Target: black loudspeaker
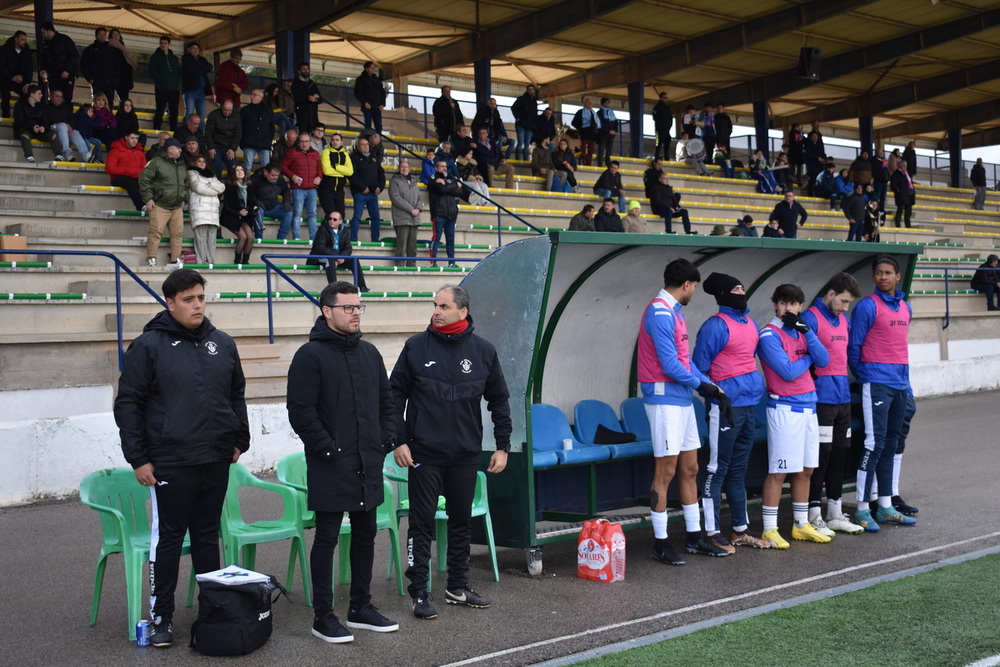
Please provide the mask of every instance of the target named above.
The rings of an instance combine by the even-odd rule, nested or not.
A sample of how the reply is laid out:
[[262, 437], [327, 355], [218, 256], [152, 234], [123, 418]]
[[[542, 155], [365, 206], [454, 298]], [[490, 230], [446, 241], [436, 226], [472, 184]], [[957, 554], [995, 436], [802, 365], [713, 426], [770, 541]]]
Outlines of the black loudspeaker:
[[819, 71], [821, 59], [821, 51], [815, 48], [803, 47], [800, 51], [797, 73], [798, 77], [814, 80], [819, 80]]

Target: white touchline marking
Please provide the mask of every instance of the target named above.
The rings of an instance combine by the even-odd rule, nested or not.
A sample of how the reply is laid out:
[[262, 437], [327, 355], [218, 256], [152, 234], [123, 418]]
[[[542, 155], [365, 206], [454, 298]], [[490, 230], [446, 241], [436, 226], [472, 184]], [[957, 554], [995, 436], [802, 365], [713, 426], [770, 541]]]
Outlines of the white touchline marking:
[[[860, 570], [879, 566], [1000, 536], [1000, 531], [984, 535], [871, 562], [857, 565], [826, 573], [771, 586], [674, 610], [661, 612], [648, 616], [597, 627], [587, 630], [473, 657], [461, 661], [445, 664], [440, 667], [458, 667], [527, 650], [546, 646], [594, 634], [699, 610], [759, 595], [821, 580]], [[992, 667], [1000, 664], [1000, 656], [996, 656], [996, 662], [976, 663], [968, 667]]]
[[1000, 654], [994, 656], [982, 659], [974, 663], [971, 663], [965, 667], [995, 667], [1000, 664]]

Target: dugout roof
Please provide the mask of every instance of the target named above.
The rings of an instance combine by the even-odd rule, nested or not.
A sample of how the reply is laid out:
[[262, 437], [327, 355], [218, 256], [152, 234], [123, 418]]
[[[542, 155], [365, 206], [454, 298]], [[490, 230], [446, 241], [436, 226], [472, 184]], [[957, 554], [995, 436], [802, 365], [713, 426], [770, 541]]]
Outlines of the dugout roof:
[[[53, 0], [56, 25], [117, 26], [127, 33], [197, 37], [208, 51], [238, 45], [273, 51], [273, 32], [282, 29], [311, 29], [312, 57], [357, 65], [370, 58], [398, 77], [432, 74], [472, 80], [472, 61], [490, 58], [494, 83], [516, 87], [529, 82], [541, 83], [543, 99], [577, 100], [586, 92], [598, 93], [625, 100], [627, 81], [647, 81], [647, 99], [654, 100], [658, 91], [667, 90], [678, 114], [688, 102], [700, 108], [705, 101], [722, 102], [734, 112], [750, 115], [753, 100], [769, 99], [774, 122], [822, 123], [856, 132], [858, 114], [871, 114], [882, 137], [912, 137], [940, 141], [949, 127], [963, 127], [965, 147], [1000, 143], [1000, 0], [753, 0], [709, 4], [698, 0], [328, 0], [319, 3], [299, 0]], [[804, 46], [823, 51], [818, 83], [795, 76], [799, 51]], [[33, 3], [22, 0], [0, 0], [0, 16], [33, 20]]]

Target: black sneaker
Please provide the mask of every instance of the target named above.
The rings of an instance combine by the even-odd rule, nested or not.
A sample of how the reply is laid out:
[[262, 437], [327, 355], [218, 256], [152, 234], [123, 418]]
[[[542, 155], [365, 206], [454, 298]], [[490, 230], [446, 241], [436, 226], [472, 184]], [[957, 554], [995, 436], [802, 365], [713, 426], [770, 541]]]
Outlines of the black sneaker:
[[335, 614], [331, 612], [323, 616], [316, 617], [312, 629], [312, 634], [326, 642], [331, 643], [345, 643], [352, 642], [354, 638], [352, 634], [342, 626]]
[[349, 609], [346, 626], [355, 629], [363, 629], [378, 632], [391, 632], [399, 629], [399, 625], [383, 616], [374, 605], [368, 604], [358, 609]]
[[452, 604], [469, 606], [475, 608], [489, 608], [491, 601], [483, 597], [467, 586], [462, 588], [454, 590], [445, 590], [446, 603]]
[[430, 602], [431, 598], [429, 594], [425, 596], [420, 596], [412, 598], [412, 607], [414, 616], [418, 618], [429, 620], [438, 617], [438, 612]]
[[730, 555], [730, 552], [710, 539], [700, 534], [691, 534], [686, 542], [686, 549], [688, 553], [697, 554], [701, 554], [716, 557], [724, 557]]
[[684, 557], [678, 554], [666, 539], [656, 539], [654, 545], [652, 552], [654, 557], [661, 562], [676, 566], [684, 565], [686, 561]]
[[172, 625], [171, 621], [164, 619], [160, 623], [151, 625], [150, 644], [155, 647], [164, 648], [171, 646], [173, 640]]
[[907, 515], [918, 515], [919, 509], [908, 504], [898, 495], [892, 497], [891, 502], [900, 513]]

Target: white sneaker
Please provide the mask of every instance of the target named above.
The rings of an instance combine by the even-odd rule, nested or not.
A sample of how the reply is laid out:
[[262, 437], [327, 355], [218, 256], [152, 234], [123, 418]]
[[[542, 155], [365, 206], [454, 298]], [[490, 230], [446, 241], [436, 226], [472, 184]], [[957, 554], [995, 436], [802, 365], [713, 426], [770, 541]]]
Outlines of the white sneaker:
[[175, 262], [170, 262], [165, 266], [171, 271], [177, 270], [184, 267], [184, 263], [178, 258]]
[[827, 537], [834, 537], [835, 533], [830, 529], [825, 521], [821, 517], [817, 517], [809, 522], [817, 532]]
[[856, 534], [864, 531], [863, 527], [850, 521], [847, 518], [842, 517], [832, 519], [826, 524], [829, 528], [835, 531], [851, 534]]
[[147, 258], [147, 265], [151, 267], [155, 267], [157, 264], [156, 258], [154, 257], [152, 258]]
[[33, 163], [35, 162], [35, 158], [32, 156], [27, 156], [26, 159], [29, 163]]

